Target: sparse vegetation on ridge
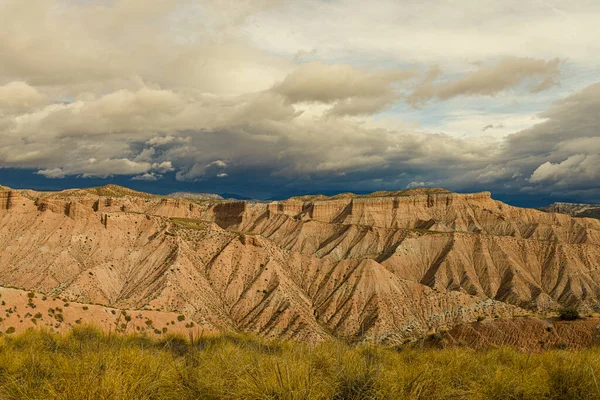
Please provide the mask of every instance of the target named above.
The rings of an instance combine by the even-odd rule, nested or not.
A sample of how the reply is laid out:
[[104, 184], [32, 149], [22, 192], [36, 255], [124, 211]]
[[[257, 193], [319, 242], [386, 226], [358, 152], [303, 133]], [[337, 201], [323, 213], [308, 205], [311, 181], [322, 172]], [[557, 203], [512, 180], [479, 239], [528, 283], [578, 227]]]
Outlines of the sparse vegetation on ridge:
[[555, 399], [591, 399], [600, 397], [597, 377], [600, 372], [600, 348], [575, 351], [556, 350], [530, 354], [507, 348], [478, 351], [456, 348], [443, 350], [373, 346], [352, 347], [338, 342], [324, 343], [314, 346], [290, 342], [274, 342], [247, 335], [225, 335], [192, 339], [168, 334], [158, 340], [142, 335], [111, 335], [89, 326], [81, 326], [64, 335], [39, 330], [0, 336], [0, 399], [42, 398], [73, 399], [322, 399]]

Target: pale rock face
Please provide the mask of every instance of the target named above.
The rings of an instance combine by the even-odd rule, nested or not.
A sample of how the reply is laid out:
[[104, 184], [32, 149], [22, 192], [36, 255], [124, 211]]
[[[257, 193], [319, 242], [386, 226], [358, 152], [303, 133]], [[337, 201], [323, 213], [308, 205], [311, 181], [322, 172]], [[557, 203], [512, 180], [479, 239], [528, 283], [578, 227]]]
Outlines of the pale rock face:
[[600, 204], [583, 204], [571, 203], [557, 202], [559, 203], [554, 203], [549, 206], [541, 208], [541, 210], [553, 213], [560, 213], [569, 215], [575, 217], [583, 217], [600, 219]]
[[591, 311], [600, 308], [600, 221], [512, 207], [492, 199], [489, 193], [457, 194], [441, 190], [377, 193], [369, 196], [303, 197], [271, 203], [254, 203], [158, 197], [114, 186], [100, 188], [50, 193], [5, 190], [0, 192], [0, 284], [64, 296], [81, 303], [98, 303], [120, 308], [150, 308], [168, 312], [183, 312], [208, 330], [254, 331], [268, 337], [289, 337], [314, 342], [334, 337], [394, 342], [476, 319], [477, 315], [508, 316], [528, 310], [545, 310], [572, 304]]

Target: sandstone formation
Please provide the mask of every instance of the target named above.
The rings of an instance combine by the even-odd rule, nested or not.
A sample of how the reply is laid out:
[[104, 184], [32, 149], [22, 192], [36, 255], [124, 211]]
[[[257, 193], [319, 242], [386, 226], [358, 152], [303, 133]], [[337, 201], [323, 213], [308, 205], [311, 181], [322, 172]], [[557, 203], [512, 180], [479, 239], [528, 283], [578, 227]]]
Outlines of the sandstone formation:
[[181, 313], [208, 330], [254, 331], [269, 337], [290, 337], [314, 342], [334, 337], [352, 340], [372, 340], [395, 343], [444, 328], [451, 328], [481, 316], [505, 318], [531, 311], [551, 310], [563, 305], [573, 305], [588, 311], [600, 310], [600, 221], [514, 207], [492, 199], [490, 193], [458, 194], [439, 189], [420, 189], [364, 195], [308, 196], [270, 203], [163, 198], [112, 185], [99, 188], [47, 193], [6, 189], [0, 192], [0, 283], [84, 303], [96, 303], [112, 307]]
[[574, 217], [584, 217], [600, 219], [600, 204], [584, 204], [572, 203], [559, 202], [551, 204], [550, 206], [541, 208], [542, 211], [561, 213], [573, 216]]

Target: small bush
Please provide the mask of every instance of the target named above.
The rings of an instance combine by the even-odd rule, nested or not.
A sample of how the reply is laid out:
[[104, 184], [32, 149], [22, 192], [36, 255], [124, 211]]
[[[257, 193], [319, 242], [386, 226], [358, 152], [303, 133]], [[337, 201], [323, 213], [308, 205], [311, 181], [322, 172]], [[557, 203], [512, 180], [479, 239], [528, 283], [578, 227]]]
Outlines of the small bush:
[[7, 334], [11, 334], [15, 332], [16, 330], [15, 328], [11, 326], [12, 327], [8, 327], [6, 331]]
[[480, 322], [485, 320], [486, 318], [486, 317], [482, 315], [478, 315], [477, 318], [477, 322]]
[[177, 318], [178, 321], [181, 322], [185, 320], [185, 316], [183, 315], [178, 315]]
[[571, 321], [579, 319], [580, 317], [579, 311], [574, 307], [566, 307], [559, 310], [559, 319], [562, 320], [567, 321]]
[[430, 334], [428, 337], [429, 340], [435, 343], [439, 343], [442, 342], [443, 338], [443, 337], [442, 333], [438, 332], [437, 332]]
[[560, 350], [566, 350], [568, 347], [567, 343], [563, 342], [556, 344], [556, 348]]

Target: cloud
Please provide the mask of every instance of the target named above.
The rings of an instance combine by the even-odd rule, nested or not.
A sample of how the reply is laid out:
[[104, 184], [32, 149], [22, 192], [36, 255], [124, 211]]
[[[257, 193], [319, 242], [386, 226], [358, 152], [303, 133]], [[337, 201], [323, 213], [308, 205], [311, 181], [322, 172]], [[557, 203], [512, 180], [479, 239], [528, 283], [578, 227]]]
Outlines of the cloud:
[[540, 2], [477, 0], [462, 0], [453, 2], [433, 0], [427, 2], [380, 0], [375, 7], [365, 9], [364, 1], [353, 0], [309, 1], [310, 7], [292, 2], [282, 2], [281, 6], [255, 16], [247, 21], [245, 32], [256, 43], [261, 43], [261, 47], [278, 54], [284, 54], [291, 58], [301, 50], [310, 51], [314, 49], [319, 58], [329, 63], [351, 60], [378, 60], [372, 64], [403, 63], [439, 64], [455, 68], [458, 61], [492, 60], [508, 56], [544, 59], [557, 57], [571, 60], [595, 68], [599, 60], [600, 44], [595, 39], [600, 33], [597, 21], [600, 5], [592, 0], [581, 0], [574, 2], [547, 0]]
[[52, 168], [50, 169], [46, 169], [35, 172], [39, 175], [45, 176], [46, 178], [55, 179], [61, 179], [66, 177], [66, 175], [62, 168]]
[[153, 137], [146, 142], [146, 145], [151, 146], [163, 146], [175, 143], [185, 143], [190, 141], [190, 137], [181, 137], [169, 135], [164, 136], [159, 136]]
[[221, 160], [217, 160], [212, 162], [205, 166], [208, 168], [213, 166], [221, 168], [225, 168], [227, 167], [227, 163], [225, 161]]
[[171, 172], [175, 170], [175, 169], [172, 164], [171, 161], [165, 161], [161, 162], [152, 164], [152, 169], [158, 172], [163, 173]]
[[248, 2], [234, 6], [231, 1], [206, 1], [201, 4], [189, 0], [155, 1], [150, 3], [139, 0], [100, 2], [54, 0], [33, 0], [27, 4], [17, 0], [5, 0], [0, 5], [0, 52], [3, 56], [3, 62], [0, 66], [0, 77], [20, 78], [35, 86], [42, 86], [63, 96], [74, 96], [84, 90], [100, 93], [106, 90], [127, 89], [134, 90], [147, 83], [163, 86], [182, 86], [208, 92], [233, 94], [266, 89], [285, 73], [286, 63], [250, 46], [243, 37], [232, 33], [248, 15], [270, 7], [269, 1]]
[[481, 129], [483, 133], [484, 132], [491, 129], [500, 129], [505, 128], [505, 125], [503, 124], [499, 124], [495, 125], [493, 124], [489, 124], [485, 126]]
[[482, 67], [457, 79], [439, 82], [435, 81], [439, 74], [439, 70], [434, 70], [407, 98], [408, 103], [414, 106], [419, 106], [434, 98], [441, 100], [446, 100], [459, 96], [480, 95], [491, 96], [506, 90], [514, 88], [530, 80], [529, 91], [534, 92], [545, 90], [557, 84], [560, 62], [558, 58], [546, 61], [540, 59], [507, 57], [494, 66], [488, 67]]
[[[232, 182], [285, 182], [289, 185], [317, 185], [321, 187], [350, 187], [360, 184], [361, 188], [440, 186], [456, 189], [527, 190], [556, 194], [586, 190], [596, 185], [599, 170], [600, 135], [595, 127], [600, 125], [600, 83], [574, 93], [559, 101], [540, 115], [540, 123], [505, 138], [478, 140], [424, 132], [409, 128], [387, 128], [365, 121], [358, 123], [354, 119], [334, 118], [297, 118], [272, 119], [272, 111], [260, 106], [252, 119], [239, 112], [262, 96], [206, 97], [184, 99], [178, 94], [151, 93], [150, 98], [161, 100], [147, 103], [164, 105], [165, 112], [144, 111], [143, 115], [158, 125], [159, 130], [143, 123], [136, 127], [112, 107], [99, 107], [102, 97], [74, 104], [48, 106], [22, 115], [9, 133], [0, 137], [0, 165], [38, 168], [38, 174], [51, 178], [62, 178], [66, 176], [97, 177], [124, 175], [136, 180], [159, 180], [166, 172], [174, 172], [179, 182], [208, 181], [225, 177]], [[72, 114], [76, 110], [95, 109], [96, 113], [86, 113], [90, 119], [79, 118], [80, 134], [70, 124], [62, 125], [55, 113], [62, 113], [67, 108]], [[116, 98], [126, 99], [120, 105], [134, 115], [139, 112], [138, 97], [144, 93], [133, 92]], [[106, 133], [96, 127], [101, 122], [112, 127]], [[51, 124], [39, 121], [58, 121]]]
[[23, 112], [29, 110], [42, 104], [46, 101], [45, 97], [41, 94], [33, 87], [24, 82], [15, 81], [0, 87], [0, 114], [5, 113]]
[[422, 181], [413, 181], [406, 185], [406, 189], [410, 189], [414, 188], [425, 187], [426, 185], [426, 183]]
[[162, 178], [162, 175], [154, 173], [143, 173], [145, 174], [135, 176], [131, 178], [132, 180], [137, 181], [156, 181]]
[[330, 65], [319, 62], [312, 62], [300, 66], [292, 72], [281, 82], [275, 85], [271, 90], [284, 96], [292, 103], [309, 102], [316, 102], [328, 104], [334, 104], [330, 114], [342, 115], [372, 114], [381, 110], [394, 101], [397, 96], [395, 85], [415, 76], [415, 72], [402, 70], [376, 71], [371, 71], [355, 68], [348, 65]]
[[565, 160], [559, 163], [546, 162], [538, 167], [533, 173], [530, 178], [530, 182], [548, 182], [563, 186], [569, 186], [581, 181], [585, 182], [598, 181], [600, 178], [600, 156], [596, 154], [592, 155], [587, 154], [578, 154], [569, 157]]

